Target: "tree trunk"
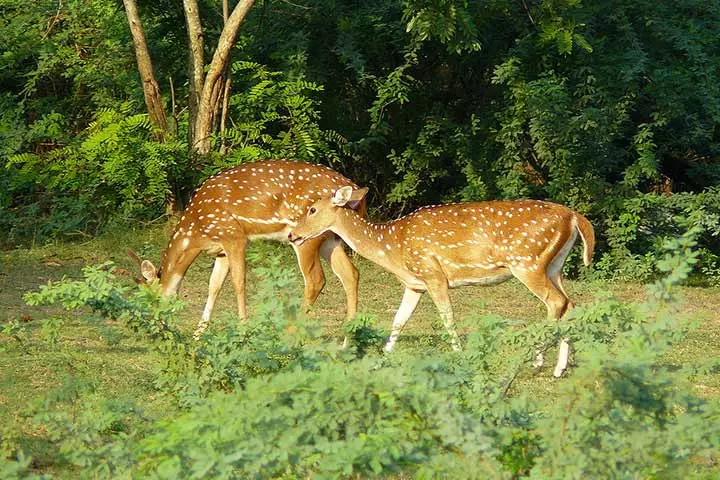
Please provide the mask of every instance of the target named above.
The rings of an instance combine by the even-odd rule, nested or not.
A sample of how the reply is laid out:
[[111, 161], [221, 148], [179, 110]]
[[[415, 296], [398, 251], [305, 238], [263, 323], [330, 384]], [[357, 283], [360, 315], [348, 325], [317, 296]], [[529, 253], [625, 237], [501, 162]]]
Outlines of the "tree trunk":
[[222, 139], [222, 143], [220, 149], [221, 154], [225, 154], [227, 150], [226, 139], [224, 135], [227, 127], [226, 124], [228, 115], [229, 107], [229, 97], [231, 89], [232, 81], [229, 74], [229, 69], [228, 69], [227, 76], [225, 82], [225, 87], [222, 100], [222, 109], [219, 130], [223, 136]]
[[[230, 73], [230, 63], [229, 60], [224, 72], [225, 79], [224, 80], [224, 88], [222, 96], [222, 110], [220, 114], [220, 119], [219, 130], [222, 140], [220, 147], [220, 153], [224, 155], [226, 152], [226, 143], [224, 134], [226, 129], [226, 124], [229, 107], [229, 96], [230, 94], [232, 81]], [[229, 17], [229, 9], [228, 0], [223, 0], [223, 17], [224, 25], [227, 24]]]
[[191, 152], [196, 139], [195, 134], [198, 111], [199, 100], [202, 93], [204, 77], [204, 40], [198, 5], [196, 0], [183, 0], [189, 43], [189, 60], [188, 67], [189, 89], [189, 118], [188, 143], [191, 147]]
[[[253, 5], [255, 0], [239, 0], [228, 19], [223, 29], [203, 84], [199, 100], [192, 145], [196, 152], [200, 154], [205, 154], [209, 152], [211, 145], [211, 138], [213, 130], [213, 118], [218, 106], [218, 95], [223, 88], [221, 81], [228, 64], [231, 50], [234, 44], [240, 26], [243, 22]], [[188, 3], [195, 3], [195, 0], [184, 0]]]
[[168, 124], [163, 104], [161, 92], [157, 81], [154, 76], [152, 64], [135, 0], [123, 0], [134, 44], [138, 69], [141, 78], [147, 110], [151, 121], [158, 131], [160, 138], [163, 138], [168, 131]]

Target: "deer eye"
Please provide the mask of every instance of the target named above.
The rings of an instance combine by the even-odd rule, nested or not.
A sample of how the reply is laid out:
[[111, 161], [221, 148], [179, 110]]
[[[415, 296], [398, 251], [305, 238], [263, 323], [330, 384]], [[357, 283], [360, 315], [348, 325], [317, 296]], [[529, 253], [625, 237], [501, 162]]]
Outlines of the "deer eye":
[[316, 213], [316, 209], [315, 207], [311, 207], [309, 210], [309, 214], [311, 215]]

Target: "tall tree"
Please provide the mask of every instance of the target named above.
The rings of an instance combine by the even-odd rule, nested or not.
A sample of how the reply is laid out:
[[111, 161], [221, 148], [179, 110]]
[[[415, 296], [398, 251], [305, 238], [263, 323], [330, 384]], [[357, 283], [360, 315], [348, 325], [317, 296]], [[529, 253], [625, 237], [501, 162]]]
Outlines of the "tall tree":
[[161, 91], [153, 71], [152, 61], [150, 55], [135, 0], [123, 0], [133, 40], [137, 62], [138, 69], [142, 83], [145, 101], [151, 122], [156, 126], [162, 137], [168, 131], [168, 124], [164, 108]]
[[[205, 62], [205, 42], [199, 7], [197, 0], [184, 0], [183, 5], [189, 42], [189, 97], [188, 101], [190, 114], [189, 137], [191, 152], [205, 154], [210, 151], [213, 132], [224, 123], [221, 117], [229, 90], [227, 75], [231, 49], [234, 45], [240, 27], [256, 0], [240, 0], [229, 15], [227, 3], [223, 2], [225, 22], [209, 66]], [[163, 131], [167, 131], [167, 120], [164, 112], [161, 93], [153, 72], [152, 64], [135, 0], [123, 0], [134, 41], [138, 66], [142, 80], [148, 112], [154, 124], [158, 125]]]
[[255, 0], [241, 0], [235, 6], [232, 12], [226, 20], [211, 61], [205, 74], [204, 47], [204, 41], [197, 0], [184, 0], [184, 6], [190, 46], [190, 105], [191, 124], [190, 129], [190, 141], [191, 149], [197, 153], [202, 154], [209, 152], [211, 145], [211, 137], [219, 116], [223, 103], [221, 99], [225, 90], [224, 74], [227, 70], [231, 50], [234, 44], [239, 29], [253, 5]]

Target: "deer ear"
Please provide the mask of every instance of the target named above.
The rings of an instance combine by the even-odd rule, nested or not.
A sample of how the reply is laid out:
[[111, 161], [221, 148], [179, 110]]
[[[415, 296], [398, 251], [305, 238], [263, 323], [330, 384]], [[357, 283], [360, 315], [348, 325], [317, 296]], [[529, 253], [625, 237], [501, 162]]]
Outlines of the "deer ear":
[[364, 188], [353, 190], [351, 196], [349, 200], [346, 204], [350, 209], [357, 210], [360, 206], [365, 196], [368, 192], [368, 187], [364, 187]]
[[142, 261], [137, 254], [132, 249], [128, 248], [127, 250], [127, 254], [138, 267], [141, 267]]
[[141, 264], [141, 271], [142, 275], [149, 284], [158, 278], [157, 270], [153, 264], [148, 260], [143, 260]]
[[350, 199], [353, 193], [352, 187], [348, 186], [344, 186], [339, 188], [335, 191], [333, 196], [331, 200], [332, 204], [336, 206], [345, 206]]

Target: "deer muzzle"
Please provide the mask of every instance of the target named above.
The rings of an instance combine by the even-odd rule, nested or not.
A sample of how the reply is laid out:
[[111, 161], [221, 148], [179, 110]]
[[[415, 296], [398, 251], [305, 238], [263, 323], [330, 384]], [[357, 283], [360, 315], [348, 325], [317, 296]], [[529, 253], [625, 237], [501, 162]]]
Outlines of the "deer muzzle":
[[301, 245], [306, 239], [305, 237], [299, 236], [294, 233], [294, 232], [290, 231], [288, 234], [288, 240], [293, 244], [297, 245]]

